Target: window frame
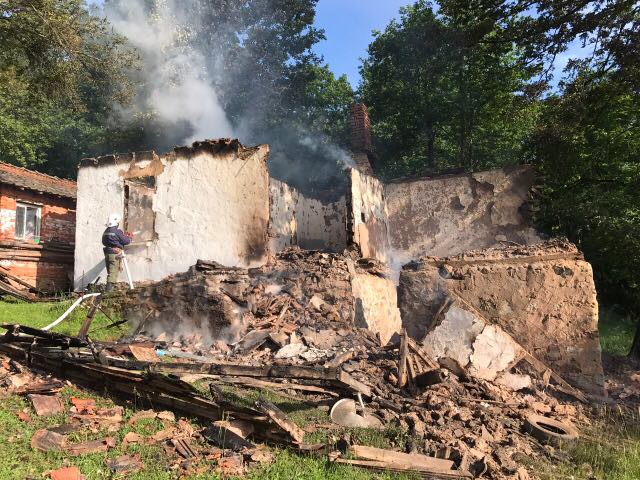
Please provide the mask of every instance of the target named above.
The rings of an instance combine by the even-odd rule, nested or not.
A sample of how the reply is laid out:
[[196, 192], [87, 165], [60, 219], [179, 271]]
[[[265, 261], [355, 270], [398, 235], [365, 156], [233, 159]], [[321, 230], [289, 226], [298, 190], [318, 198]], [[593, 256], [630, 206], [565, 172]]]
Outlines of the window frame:
[[[22, 201], [16, 201], [16, 217], [14, 237], [15, 239], [25, 241], [32, 241], [35, 243], [40, 243], [42, 215], [42, 206], [40, 205]], [[26, 217], [28, 209], [34, 209], [36, 212], [35, 230], [33, 238], [26, 238]], [[21, 236], [18, 235], [18, 224], [20, 220], [20, 212], [22, 209], [22, 221], [23, 223]]]

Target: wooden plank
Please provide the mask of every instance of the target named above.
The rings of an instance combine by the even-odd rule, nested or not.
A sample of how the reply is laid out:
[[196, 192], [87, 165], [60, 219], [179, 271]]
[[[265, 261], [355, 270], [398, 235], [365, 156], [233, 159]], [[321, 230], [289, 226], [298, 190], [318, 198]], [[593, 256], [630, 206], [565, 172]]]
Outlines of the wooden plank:
[[589, 403], [588, 398], [581, 392], [572, 386], [556, 373], [542, 362], [526, 351], [523, 360], [527, 361], [542, 377], [546, 372], [550, 372], [550, 378], [554, 380], [563, 390], [563, 392], [572, 396], [583, 403]]
[[358, 460], [339, 458], [332, 460], [335, 463], [359, 467], [382, 472], [403, 473], [410, 473], [417, 474], [420, 478], [429, 480], [468, 479], [474, 478], [469, 472], [453, 470], [449, 472], [434, 472], [422, 470], [417, 467], [408, 466], [404, 467], [390, 465], [384, 462], [380, 462], [368, 460]]
[[410, 390], [413, 391], [415, 390], [415, 379], [417, 374], [412, 354], [408, 352], [407, 357], [408, 382]]
[[282, 389], [283, 390], [289, 389], [323, 394], [335, 397], [339, 397], [339, 394], [336, 393], [327, 389], [311, 385], [303, 385], [291, 383], [279, 383], [266, 381], [251, 377], [229, 377], [211, 376], [223, 383], [228, 383], [260, 388]]
[[428, 366], [433, 369], [439, 368], [439, 364], [429, 357], [421, 346], [411, 338], [408, 338], [408, 344], [411, 351], [415, 354]]
[[407, 384], [407, 363], [408, 345], [406, 329], [403, 328], [400, 334], [400, 352], [398, 368], [398, 380], [397, 387], [402, 388]]
[[372, 392], [370, 387], [355, 379], [348, 373], [340, 369], [338, 376], [337, 383], [341, 385], [345, 386], [354, 391], [362, 394], [368, 397], [372, 397]]
[[289, 434], [295, 443], [302, 443], [305, 433], [306, 432], [296, 425], [288, 416], [272, 403], [261, 399], [255, 402], [256, 408], [261, 411], [283, 430]]
[[440, 319], [443, 314], [453, 303], [453, 302], [449, 297], [445, 297], [443, 301], [438, 308], [426, 327], [425, 332], [425, 336], [435, 328], [439, 322]]
[[412, 468], [437, 472], [448, 472], [452, 470], [454, 464], [453, 461], [431, 457], [419, 454], [408, 454], [379, 448], [360, 445], [351, 445], [349, 449], [349, 453], [361, 459], [371, 460], [384, 463], [391, 466], [405, 468]]
[[354, 350], [350, 350], [342, 354], [336, 356], [331, 360], [324, 364], [326, 368], [338, 368], [343, 364], [350, 360], [354, 357], [356, 352]]
[[82, 340], [86, 341], [88, 332], [90, 327], [92, 323], [96, 312], [101, 302], [101, 296], [97, 296], [92, 299], [92, 303], [80, 329], [78, 333], [78, 338]]
[[371, 397], [371, 388], [356, 380], [350, 375], [339, 368], [327, 368], [310, 366], [278, 365], [255, 366], [212, 363], [160, 363], [158, 364], [147, 364], [146, 367], [153, 372], [176, 373], [201, 373], [224, 376], [272, 378], [289, 378], [309, 380], [320, 380], [329, 381], [345, 389], [361, 393], [367, 397]]
[[50, 340], [59, 341], [63, 345], [71, 347], [82, 347], [87, 345], [87, 343], [76, 338], [61, 334], [43, 330], [18, 324], [12, 324], [2, 323], [0, 327], [13, 333], [18, 334], [20, 333]]
[[237, 451], [241, 450], [244, 448], [252, 449], [256, 446], [231, 430], [221, 426], [210, 426], [203, 432], [203, 436], [209, 441], [219, 447], [225, 449], [229, 449]]
[[15, 282], [25, 287], [30, 291], [34, 293], [40, 292], [37, 288], [16, 276], [11, 274], [8, 269], [4, 268], [5, 267], [0, 266], [0, 277], [5, 277], [10, 280]]
[[38, 301], [38, 298], [34, 295], [27, 292], [23, 292], [12, 287], [10, 284], [0, 277], [0, 292], [4, 292], [4, 293], [15, 297], [25, 301], [34, 302]]

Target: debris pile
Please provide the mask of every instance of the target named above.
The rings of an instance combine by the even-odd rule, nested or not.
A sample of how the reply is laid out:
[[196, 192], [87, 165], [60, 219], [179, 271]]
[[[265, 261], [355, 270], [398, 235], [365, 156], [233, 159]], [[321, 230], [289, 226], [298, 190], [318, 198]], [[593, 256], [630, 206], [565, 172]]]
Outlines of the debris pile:
[[[277, 344], [282, 335], [289, 335], [301, 326], [317, 330], [340, 330], [339, 325], [349, 328], [356, 326], [378, 335], [383, 343], [387, 343], [394, 332], [401, 328], [394, 283], [386, 278], [387, 271], [383, 265], [373, 259], [357, 259], [356, 255], [344, 255], [303, 250], [293, 247], [279, 253], [268, 265], [253, 269], [229, 268], [213, 262], [199, 261], [185, 273], [170, 276], [162, 281], [139, 287], [125, 296], [125, 314], [136, 333], [144, 333], [154, 338], [166, 341], [174, 348], [183, 346], [192, 353], [206, 355], [227, 354], [225, 344], [234, 343], [246, 332], [257, 330], [272, 333], [270, 340]], [[248, 353], [268, 340], [256, 333], [237, 349], [240, 354]], [[370, 294], [364, 284], [376, 295]], [[382, 316], [386, 322], [378, 321]]]
[[[605, 396], [604, 379], [598, 329], [598, 304], [591, 266], [583, 257], [575, 245], [563, 240], [555, 240], [534, 245], [506, 247], [472, 251], [446, 258], [426, 257], [404, 266], [400, 274], [399, 301], [403, 323], [413, 338], [423, 339], [431, 332], [430, 344], [444, 343], [455, 334], [447, 326], [463, 329], [467, 338], [457, 338], [457, 344], [461, 354], [457, 360], [464, 363], [479, 335], [482, 344], [498, 335], [510, 337], [524, 350], [549, 366], [570, 384], [593, 396]], [[442, 320], [435, 314], [447, 298], [454, 299], [471, 313], [466, 317], [450, 318], [439, 327], [433, 323]]]
[[[578, 400], [585, 398], [547, 367], [541, 368], [539, 362], [509, 363], [502, 372], [529, 378], [516, 386], [499, 382], [459, 363], [448, 362], [449, 355], [440, 355], [411, 339], [404, 331], [386, 344], [368, 329], [358, 327], [348, 294], [350, 269], [367, 267], [374, 272], [380, 267], [364, 260], [349, 265], [350, 259], [316, 252], [302, 254], [289, 252], [288, 268], [258, 269], [252, 273], [201, 263], [193, 269], [202, 284], [225, 290], [215, 308], [223, 319], [229, 310], [219, 306], [231, 300], [241, 317], [241, 332], [234, 341], [206, 338], [200, 333], [174, 337], [164, 330], [149, 337], [154, 322], [145, 322], [134, 337], [116, 343], [94, 342], [17, 325], [2, 325], [8, 331], [0, 340], [0, 351], [12, 358], [11, 365], [24, 364], [96, 390], [202, 419], [202, 430], [185, 434], [177, 424], [150, 441], [129, 434], [127, 442], [153, 441], [164, 442], [167, 452], [186, 462], [193, 457], [210, 459], [222, 472], [235, 475], [245, 473], [247, 466], [269, 455], [253, 442], [281, 445], [304, 454], [325, 456], [330, 462], [392, 472], [417, 472], [425, 478], [528, 478], [520, 459], [553, 455], [553, 446], [575, 439], [573, 423], [585, 420]], [[245, 405], [227, 391], [227, 387], [277, 392], [285, 398], [326, 409], [327, 417], [319, 422], [299, 426], [280, 407], [262, 398]], [[12, 391], [30, 395], [37, 411], [56, 411], [61, 405], [50, 394], [57, 388], [55, 380], [16, 382], [15, 375], [9, 377]], [[68, 444], [62, 432], [41, 432], [33, 441], [34, 448], [57, 448], [72, 454], [111, 449], [111, 436], [86, 445]], [[356, 427], [380, 429], [398, 428], [408, 433], [407, 441], [393, 445], [396, 450], [378, 449], [359, 444]], [[72, 420], [92, 429], [114, 422], [119, 412], [98, 410], [90, 402], [75, 401]], [[109, 468], [137, 468], [138, 459], [117, 457]], [[215, 445], [216, 451], [196, 447], [191, 437]], [[449, 298], [447, 312], [465, 305]], [[168, 413], [146, 412], [140, 415], [164, 415]], [[190, 295], [186, 286], [179, 295]]]

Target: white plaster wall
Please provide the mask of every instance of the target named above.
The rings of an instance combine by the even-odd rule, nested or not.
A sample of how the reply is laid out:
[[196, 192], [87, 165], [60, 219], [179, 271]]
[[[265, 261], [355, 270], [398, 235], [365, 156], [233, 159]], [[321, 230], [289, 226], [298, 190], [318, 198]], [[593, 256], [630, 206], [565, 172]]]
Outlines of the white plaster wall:
[[99, 275], [101, 283], [106, 282], [106, 272], [101, 240], [108, 217], [112, 213], [122, 214], [124, 210], [124, 182], [117, 172], [124, 167], [113, 164], [107, 164], [97, 167], [79, 167], [77, 184], [76, 227], [74, 270], [74, 289], [81, 289], [95, 280]]
[[325, 204], [315, 199], [307, 198], [300, 194], [296, 215], [298, 230], [298, 241], [301, 248], [306, 249], [320, 249], [335, 252], [342, 252], [346, 247], [346, 200], [342, 198], [336, 202]]
[[352, 240], [360, 249], [364, 257], [372, 257], [384, 262], [389, 261], [389, 244], [388, 217], [385, 199], [384, 184], [374, 177], [363, 173], [355, 169], [349, 169], [350, 178], [351, 218]]
[[285, 248], [293, 245], [297, 245], [297, 236], [298, 228], [296, 216], [296, 209], [299, 198], [299, 194], [297, 190], [285, 183], [275, 179], [270, 179], [269, 183], [270, 199], [270, 212], [269, 239], [270, 251], [274, 253], [282, 251]]
[[[159, 280], [170, 274], [185, 271], [199, 259], [213, 260], [228, 266], [255, 266], [263, 263], [266, 255], [269, 208], [268, 175], [266, 165], [268, 150], [266, 145], [257, 148], [253, 153], [241, 156], [233, 152], [215, 154], [201, 150], [185, 154], [167, 154], [160, 159], [163, 167], [156, 180], [156, 193], [153, 199], [156, 239], [142, 244], [136, 244], [127, 248], [127, 258], [134, 281]], [[124, 209], [124, 178], [129, 170], [142, 169], [149, 165], [150, 161], [139, 161], [131, 164], [84, 166], [79, 169], [75, 267], [75, 286], [80, 289], [99, 275], [105, 280], [104, 261], [101, 243], [101, 237], [107, 217], [112, 212], [122, 213]], [[121, 271], [120, 280], [125, 281], [125, 274]]]
[[399, 333], [402, 327], [402, 323], [397, 301], [397, 289], [395, 283], [391, 280], [365, 273], [354, 273], [352, 280], [352, 290], [356, 304], [355, 309], [355, 315], [356, 325], [370, 330], [380, 335], [380, 340], [383, 345], [387, 344], [394, 334]]

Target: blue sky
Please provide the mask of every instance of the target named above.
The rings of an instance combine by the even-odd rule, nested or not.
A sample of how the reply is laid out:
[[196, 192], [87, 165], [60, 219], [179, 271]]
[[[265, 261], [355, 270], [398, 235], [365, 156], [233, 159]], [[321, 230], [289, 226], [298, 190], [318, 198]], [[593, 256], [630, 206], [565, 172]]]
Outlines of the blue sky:
[[358, 70], [360, 59], [366, 56], [366, 50], [373, 37], [372, 30], [383, 30], [392, 18], [398, 18], [400, 7], [414, 3], [410, 0], [320, 0], [317, 7], [316, 26], [324, 29], [327, 39], [316, 45], [315, 51], [323, 56], [337, 77], [345, 73], [354, 88], [358, 86], [360, 76]]

